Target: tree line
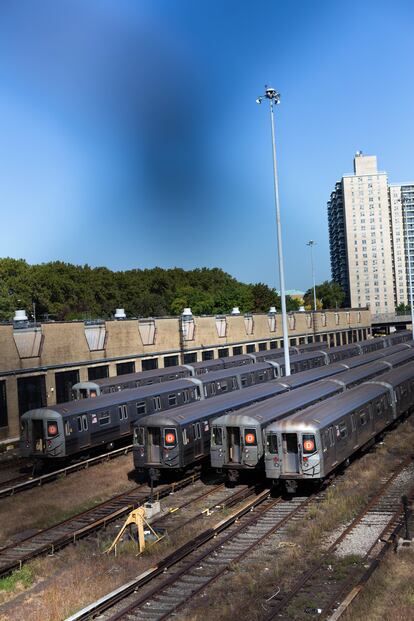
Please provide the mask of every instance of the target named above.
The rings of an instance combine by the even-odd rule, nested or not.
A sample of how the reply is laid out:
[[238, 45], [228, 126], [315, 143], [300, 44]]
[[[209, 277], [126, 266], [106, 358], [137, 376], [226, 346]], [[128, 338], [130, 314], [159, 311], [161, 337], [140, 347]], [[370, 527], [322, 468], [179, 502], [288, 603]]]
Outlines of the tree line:
[[[185, 307], [190, 307], [195, 315], [229, 313], [233, 307], [238, 306], [241, 312], [267, 312], [272, 305], [280, 310], [280, 298], [275, 290], [262, 283], [248, 284], [240, 282], [219, 268], [201, 268], [187, 271], [179, 268], [167, 269], [156, 267], [152, 269], [134, 269], [123, 271], [112, 271], [105, 267], [82, 266], [58, 261], [31, 265], [22, 259], [0, 258], [0, 321], [10, 321], [16, 308], [25, 309], [32, 320], [34, 313], [37, 320], [51, 319], [58, 320], [109, 318], [113, 316], [116, 308], [124, 308], [128, 317], [179, 315]], [[301, 302], [287, 296], [287, 310], [297, 310]]]

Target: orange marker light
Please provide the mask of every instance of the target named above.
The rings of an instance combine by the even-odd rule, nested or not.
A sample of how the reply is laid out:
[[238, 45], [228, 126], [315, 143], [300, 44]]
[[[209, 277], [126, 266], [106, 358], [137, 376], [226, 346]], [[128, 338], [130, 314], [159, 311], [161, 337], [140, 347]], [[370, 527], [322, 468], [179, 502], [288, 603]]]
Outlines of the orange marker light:
[[303, 444], [304, 448], [307, 452], [311, 452], [314, 451], [315, 447], [315, 444], [313, 440], [305, 440]]
[[255, 440], [255, 438], [254, 434], [250, 433], [247, 433], [245, 437], [246, 444], [254, 444]]
[[175, 435], [172, 433], [167, 433], [165, 437], [165, 440], [166, 444], [174, 444], [175, 442]]

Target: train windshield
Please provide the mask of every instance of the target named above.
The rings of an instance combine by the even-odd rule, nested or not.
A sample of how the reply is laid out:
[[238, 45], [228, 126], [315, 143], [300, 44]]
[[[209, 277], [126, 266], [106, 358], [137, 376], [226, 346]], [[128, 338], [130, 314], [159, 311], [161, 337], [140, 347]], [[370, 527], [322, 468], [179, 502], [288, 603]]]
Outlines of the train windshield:
[[315, 436], [312, 434], [303, 434], [302, 438], [303, 444], [303, 453], [306, 454], [310, 454], [314, 452], [315, 452], [316, 448]]
[[173, 428], [166, 428], [164, 431], [164, 446], [170, 448], [175, 446], [177, 442], [176, 439], [176, 430]]
[[267, 445], [267, 452], [270, 454], [277, 454], [278, 452], [278, 444], [277, 435], [274, 433], [271, 433], [267, 434], [267, 441], [266, 439]]
[[134, 430], [134, 444], [140, 446], [144, 446], [144, 436], [145, 438], [144, 432], [144, 428], [142, 427], [135, 427]]
[[257, 444], [256, 431], [254, 428], [247, 428], [246, 427], [244, 436], [245, 442], [245, 444], [249, 446], [256, 446]]
[[223, 428], [214, 426], [212, 430], [212, 443], [217, 446], [222, 446], [223, 442]]
[[58, 425], [56, 421], [49, 421], [48, 419], [47, 424], [47, 433], [48, 437], [54, 437], [58, 436]]

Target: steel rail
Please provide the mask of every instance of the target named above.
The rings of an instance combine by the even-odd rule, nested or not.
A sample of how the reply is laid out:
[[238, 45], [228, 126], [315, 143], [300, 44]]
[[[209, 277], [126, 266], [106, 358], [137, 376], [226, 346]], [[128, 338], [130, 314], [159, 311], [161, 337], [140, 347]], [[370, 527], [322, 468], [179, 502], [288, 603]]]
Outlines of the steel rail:
[[[0, 549], [0, 576], [6, 575], [15, 569], [20, 569], [25, 562], [46, 553], [53, 553], [57, 550], [84, 537], [129, 513], [133, 509], [150, 499], [150, 493], [146, 484], [134, 488], [125, 493], [116, 496], [86, 511], [76, 515], [13, 544]], [[194, 482], [199, 479], [199, 475], [195, 474], [172, 484], [160, 486], [156, 491], [154, 495], [157, 500]]]
[[361, 521], [369, 512], [381, 499], [395, 480], [412, 461], [413, 457], [409, 457], [399, 464], [397, 469], [383, 484], [366, 506], [360, 512], [356, 517], [342, 532], [315, 563], [311, 563], [311, 567], [300, 576], [295, 585], [284, 597], [279, 600], [265, 618], [265, 621], [271, 621], [280, 617], [280, 613], [294, 598], [302, 589], [309, 580], [314, 577], [317, 571], [320, 570], [325, 560], [329, 557], [345, 538]]
[[[67, 466], [46, 474], [36, 477], [27, 479], [22, 482], [17, 482], [4, 488], [0, 488], [0, 498], [11, 496], [34, 487], [43, 486], [44, 484], [55, 480], [61, 476], [66, 476], [74, 472], [89, 468], [89, 467], [129, 453], [132, 450], [133, 444], [93, 457], [78, 463]], [[21, 481], [22, 476], [18, 478], [12, 480]]]
[[[327, 618], [331, 621], [337, 621], [342, 615], [352, 602], [361, 592], [371, 576], [379, 566], [395, 541], [398, 534], [402, 529], [404, 525], [402, 518], [403, 508], [400, 506], [395, 512], [382, 531], [378, 539], [369, 549], [364, 558], [365, 562], [369, 562], [368, 566], [354, 587], [355, 573], [352, 573], [339, 593], [337, 593], [325, 607], [323, 618]], [[414, 498], [414, 489], [413, 487], [408, 495], [409, 502], [412, 502]], [[381, 545], [377, 554], [370, 558], [375, 548], [379, 546], [379, 542]]]
[[[177, 563], [225, 530], [246, 514], [269, 498], [269, 491], [263, 491], [263, 492], [237, 510], [230, 516], [222, 520], [214, 526], [208, 529], [163, 559], [155, 566], [147, 570], [134, 579], [118, 588], [69, 617], [66, 621], [84, 621], [108, 609], [124, 599], [133, 592], [141, 588], [168, 569]], [[258, 518], [253, 516], [252, 521]]]

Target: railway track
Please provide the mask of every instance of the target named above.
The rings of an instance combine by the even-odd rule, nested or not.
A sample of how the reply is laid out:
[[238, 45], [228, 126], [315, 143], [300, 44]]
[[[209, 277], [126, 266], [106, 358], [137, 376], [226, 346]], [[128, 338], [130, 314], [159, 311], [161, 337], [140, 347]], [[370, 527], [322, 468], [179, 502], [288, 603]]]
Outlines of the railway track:
[[[82, 538], [124, 516], [133, 509], [147, 501], [150, 496], [150, 488], [146, 485], [140, 485], [126, 493], [121, 494], [90, 509], [20, 541], [0, 549], [0, 576], [7, 574], [16, 569], [21, 568], [24, 563], [33, 558], [42, 554], [53, 553], [59, 549]], [[159, 486], [154, 495], [154, 499], [160, 499], [193, 483], [200, 477], [196, 474], [171, 484]]]
[[340, 617], [339, 603], [344, 596], [363, 575], [367, 564], [374, 562], [391, 540], [391, 535], [398, 525], [402, 510], [401, 496], [408, 492], [412, 500], [414, 493], [412, 482], [414, 475], [414, 464], [405, 462], [400, 468], [382, 484], [381, 488], [368, 504], [348, 526], [344, 527], [317, 561], [308, 563], [308, 569], [300, 575], [295, 584], [287, 594], [275, 596], [263, 606], [269, 610], [264, 621], [271, 621], [275, 619], [297, 620], [317, 618], [322, 619], [329, 617], [333, 620]]
[[[147, 571], [139, 577], [71, 617], [69, 621], [83, 621], [94, 617], [102, 621], [123, 619], [134, 620], [158, 621], [176, 612], [194, 596], [226, 572], [230, 564], [239, 561], [267, 537], [277, 531], [282, 532], [292, 518], [299, 517], [313, 497], [300, 497], [289, 500], [273, 499], [267, 489], [246, 502], [230, 516], [184, 545], [163, 560], [155, 567]], [[151, 581], [150, 588], [145, 588]]]
[[60, 469], [37, 476], [18, 476], [4, 482], [0, 482], [0, 499], [6, 497], [14, 495], [35, 487], [40, 487], [47, 483], [54, 481], [60, 477], [65, 477], [72, 473], [82, 470], [126, 454], [130, 452], [133, 448], [132, 444], [127, 446], [72, 464]]

